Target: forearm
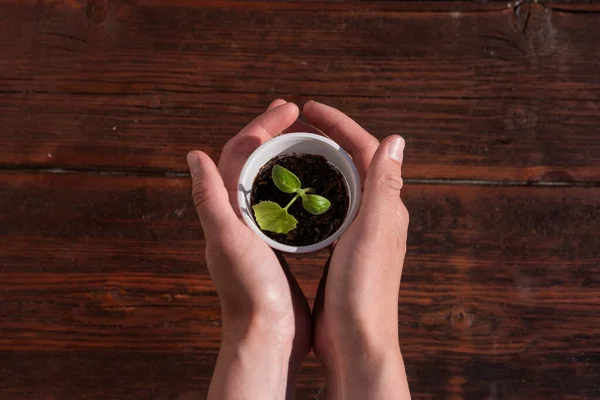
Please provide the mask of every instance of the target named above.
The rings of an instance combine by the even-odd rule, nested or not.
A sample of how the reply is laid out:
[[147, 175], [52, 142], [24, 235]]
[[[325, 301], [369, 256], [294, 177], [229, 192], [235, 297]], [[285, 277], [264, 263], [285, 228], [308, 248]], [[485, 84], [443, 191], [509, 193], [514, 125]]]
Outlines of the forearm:
[[411, 399], [402, 356], [396, 345], [391, 345], [379, 352], [368, 350], [356, 350], [352, 353], [348, 353], [339, 360], [334, 368], [327, 371], [327, 393], [329, 399], [335, 399], [350, 400], [354, 399], [395, 400], [406, 400]]
[[222, 342], [210, 387], [208, 400], [265, 399], [293, 399], [296, 378], [302, 362], [293, 352], [293, 335], [280, 329], [273, 329], [273, 321], [260, 318], [237, 319], [233, 321], [228, 317], [224, 316]]
[[[344, 400], [361, 399], [388, 400], [386, 399], [403, 400], [411, 399], [399, 344], [397, 316], [393, 314], [382, 318], [369, 318], [338, 321], [336, 317], [332, 317], [328, 322], [334, 323], [327, 329], [331, 337], [328, 341], [330, 345], [327, 352], [322, 352], [327, 378], [327, 394], [329, 399]], [[371, 317], [377, 314], [372, 312]]]
[[280, 399], [289, 398], [288, 394], [295, 385], [295, 376], [297, 372], [294, 366], [290, 367], [290, 356], [291, 350], [275, 346], [257, 338], [250, 338], [234, 343], [223, 343], [221, 347], [210, 387], [208, 400], [245, 399]]

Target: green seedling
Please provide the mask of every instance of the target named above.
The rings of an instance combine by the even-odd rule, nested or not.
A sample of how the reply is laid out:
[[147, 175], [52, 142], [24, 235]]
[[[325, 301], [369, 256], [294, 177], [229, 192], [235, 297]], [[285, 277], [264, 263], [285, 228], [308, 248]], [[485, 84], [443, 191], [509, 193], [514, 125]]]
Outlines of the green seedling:
[[254, 211], [255, 218], [262, 230], [285, 234], [296, 228], [298, 222], [294, 216], [288, 213], [289, 207], [300, 197], [302, 201], [303, 208], [308, 212], [314, 215], [320, 215], [327, 211], [331, 205], [330, 201], [324, 197], [314, 194], [308, 194], [313, 189], [309, 188], [302, 189], [300, 179], [290, 171], [283, 167], [275, 165], [272, 170], [271, 178], [278, 189], [286, 193], [296, 194], [287, 205], [283, 208], [278, 204], [272, 201], [262, 201], [252, 207]]

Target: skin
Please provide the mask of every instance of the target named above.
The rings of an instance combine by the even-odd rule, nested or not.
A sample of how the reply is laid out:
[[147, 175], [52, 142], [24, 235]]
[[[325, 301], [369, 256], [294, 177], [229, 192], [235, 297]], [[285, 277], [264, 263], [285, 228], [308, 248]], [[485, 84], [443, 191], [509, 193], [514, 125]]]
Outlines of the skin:
[[[410, 395], [398, 340], [398, 293], [406, 249], [408, 213], [400, 198], [401, 182], [401, 158], [404, 142], [399, 136], [391, 136], [381, 143], [343, 113], [326, 105], [311, 101], [304, 106], [303, 112], [311, 127], [298, 120], [298, 106], [276, 99], [265, 113], [261, 114], [224, 146], [218, 166], [202, 151], [193, 151], [187, 156], [193, 180], [193, 197], [205, 235], [207, 265], [220, 298], [223, 322], [222, 341], [209, 392], [208, 399], [273, 399], [292, 398], [301, 363], [312, 347], [326, 369], [328, 399], [409, 399]], [[315, 127], [326, 134], [351, 153], [361, 176], [364, 194], [360, 210], [354, 222], [342, 236], [333, 250], [318, 291], [312, 316], [306, 299], [283, 257], [265, 244], [242, 222], [237, 210], [236, 189], [239, 173], [248, 156], [262, 143], [285, 131], [315, 131]]]

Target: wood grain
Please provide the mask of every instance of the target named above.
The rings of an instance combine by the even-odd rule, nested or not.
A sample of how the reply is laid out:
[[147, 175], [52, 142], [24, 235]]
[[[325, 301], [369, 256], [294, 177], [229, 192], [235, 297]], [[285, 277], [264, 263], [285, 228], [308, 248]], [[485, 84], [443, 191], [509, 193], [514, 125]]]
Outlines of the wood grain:
[[401, 2], [299, 2], [231, 1], [199, 2], [187, 1], [43, 2], [4, 0], [0, 2], [0, 71], [0, 102], [2, 121], [0, 164], [7, 168], [80, 168], [97, 170], [186, 171], [184, 156], [189, 149], [202, 148], [216, 158], [225, 141], [277, 96], [301, 103], [313, 97], [341, 108], [380, 138], [397, 132], [407, 137], [406, 178], [530, 181], [600, 181], [599, 112], [600, 17], [594, 4], [507, 7], [505, 3]]
[[[188, 179], [129, 176], [73, 175], [0, 173], [0, 380], [0, 398], [111, 399], [147, 398], [158, 399], [204, 398], [219, 345], [220, 316], [218, 299], [204, 266], [202, 233], [191, 203]], [[471, 186], [451, 185], [407, 185], [402, 194], [411, 213], [409, 245], [399, 305], [399, 330], [411, 388], [415, 398], [505, 398], [509, 399], [590, 398], [600, 397], [600, 316], [595, 310], [600, 299], [600, 239], [596, 233], [600, 225], [600, 188]], [[312, 303], [326, 254], [310, 258], [290, 259], [294, 272]], [[324, 384], [322, 369], [313, 357], [302, 368], [297, 398], [313, 398]]]
[[[277, 96], [301, 103], [313, 98], [341, 108], [379, 138], [398, 132], [407, 139], [404, 174], [409, 181], [402, 193], [411, 215], [408, 251], [398, 309], [400, 338], [413, 399], [600, 399], [600, 200], [600, 72], [600, 5], [589, 2], [565, 1], [558, 3], [457, 2], [226, 0], [86, 0], [0, 0], [0, 247], [0, 399], [204, 399], [220, 343], [220, 304], [204, 263], [204, 239], [192, 205], [184, 157], [189, 149], [201, 148], [216, 159], [224, 143]], [[288, 261], [311, 304], [327, 256], [323, 253]], [[314, 399], [325, 384], [323, 370], [312, 354], [305, 362], [297, 386], [297, 399]], [[522, 183], [560, 183], [556, 186], [530, 187]], [[511, 181], [510, 185], [490, 185], [491, 181]]]

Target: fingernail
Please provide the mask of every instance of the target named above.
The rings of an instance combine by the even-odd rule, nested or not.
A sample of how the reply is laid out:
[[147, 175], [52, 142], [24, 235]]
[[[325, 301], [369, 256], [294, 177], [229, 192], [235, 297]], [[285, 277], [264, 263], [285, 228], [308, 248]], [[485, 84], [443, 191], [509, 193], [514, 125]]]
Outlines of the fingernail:
[[193, 175], [199, 172], [200, 172], [201, 167], [200, 166], [200, 161], [197, 155], [192, 152], [189, 152], [187, 156], [187, 161], [191, 174]]
[[388, 157], [397, 161], [401, 163], [403, 160], [403, 153], [405, 146], [405, 140], [401, 137], [392, 141], [388, 144], [387, 153]]

